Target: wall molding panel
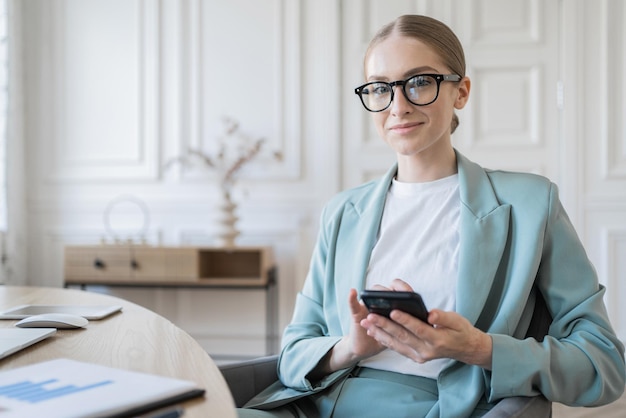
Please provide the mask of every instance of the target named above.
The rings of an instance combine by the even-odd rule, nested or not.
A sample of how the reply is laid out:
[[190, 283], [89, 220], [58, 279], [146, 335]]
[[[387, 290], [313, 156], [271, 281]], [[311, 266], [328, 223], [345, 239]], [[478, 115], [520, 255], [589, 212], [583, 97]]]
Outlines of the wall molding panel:
[[[604, 52], [607, 62], [607, 70], [605, 80], [607, 96], [606, 128], [607, 134], [605, 149], [606, 167], [605, 180], [626, 180], [626, 117], [626, 83], [623, 78], [626, 71], [626, 29], [623, 28], [626, 21], [626, 7], [623, 2], [612, 2], [608, 7], [603, 34], [605, 38], [606, 51]], [[613, 49], [621, 52], [614, 54]]]
[[[303, 173], [300, 166], [303, 136], [301, 118], [302, 88], [300, 50], [303, 26], [300, 2], [284, 0], [262, 0], [263, 7], [259, 10], [241, 13], [235, 22], [226, 22], [216, 13], [235, 14], [238, 2], [242, 11], [250, 9], [244, 0], [238, 0], [217, 7], [198, 0], [191, 0], [181, 25], [190, 27], [184, 33], [182, 42], [189, 45], [184, 66], [187, 70], [186, 91], [182, 91], [184, 107], [188, 110], [179, 141], [181, 153], [190, 148], [199, 149], [212, 154], [217, 152], [219, 138], [223, 135], [222, 118], [227, 117], [237, 119], [243, 133], [256, 139], [261, 137], [266, 140], [258, 162], [251, 162], [256, 170], [245, 170], [243, 177], [250, 176], [264, 180], [302, 180]], [[183, 179], [213, 178], [216, 174], [210, 170], [183, 173]], [[284, 157], [278, 162], [270, 157], [275, 150]], [[250, 32], [258, 35], [239, 37], [237, 35]], [[222, 65], [225, 61], [232, 64], [228, 69]], [[260, 71], [259, 62], [264, 63]]]
[[557, 86], [559, 78], [559, 13], [557, 1], [518, 1], [501, 2], [490, 0], [480, 0], [475, 2], [458, 2], [459, 14], [455, 17], [454, 24], [465, 49], [469, 77], [473, 82], [470, 100], [465, 109], [459, 112], [461, 123], [453, 138], [456, 147], [479, 163], [492, 168], [529, 171], [547, 176], [558, 183], [560, 174], [554, 161], [559, 161], [559, 111], [557, 107]]
[[[474, 132], [468, 141], [476, 148], [535, 148], [545, 144], [545, 137], [541, 135], [542, 117], [544, 110], [543, 104], [545, 99], [541, 93], [546, 90], [542, 87], [543, 72], [536, 66], [528, 67], [496, 67], [482, 68], [474, 67], [473, 74], [474, 84], [478, 87], [472, 104], [474, 109]], [[496, 118], [492, 116], [499, 113], [502, 109], [508, 109], [505, 113]]]
[[626, 229], [622, 226], [605, 232], [606, 234], [607, 246], [606, 257], [607, 269], [606, 274], [610, 281], [608, 285], [611, 289], [608, 297], [609, 303], [608, 307], [613, 322], [616, 326], [618, 334], [622, 336], [626, 335], [626, 310], [624, 307], [622, 296], [626, 293], [626, 287], [620, 278], [626, 277], [626, 258], [623, 257], [626, 252]]
[[626, 225], [624, 221], [624, 213], [626, 213], [626, 205], [605, 205], [589, 206], [586, 212], [587, 218], [585, 227], [586, 235], [585, 242], [589, 257], [595, 265], [600, 282], [607, 287], [605, 299], [610, 317], [619, 335], [624, 339], [626, 335], [626, 310], [623, 306], [623, 296], [626, 292], [626, 286], [621, 278], [626, 277], [626, 235]]
[[[51, 105], [54, 127], [50, 140], [51, 152], [55, 157], [51, 161], [51, 177], [58, 181], [125, 180], [131, 179], [156, 180], [158, 164], [159, 115], [159, 35], [160, 3], [146, 0], [114, 1], [104, 4], [71, 0], [63, 0], [54, 10], [51, 23], [56, 53], [49, 68], [53, 74]], [[117, 100], [118, 106], [110, 105]]]
[[480, 45], [501, 46], [520, 46], [536, 44], [543, 42], [542, 36], [545, 32], [543, 30], [544, 21], [540, 4], [540, 0], [521, 1], [479, 0], [470, 8], [471, 33], [469, 38], [471, 43]]
[[626, 47], [625, 32], [621, 19], [626, 17], [626, 8], [621, 1], [602, 0], [592, 7], [584, 4], [586, 12], [585, 17], [600, 29], [589, 28], [586, 33], [584, 55], [584, 72], [581, 85], [585, 95], [584, 107], [585, 117], [591, 122], [585, 125], [585, 136], [583, 143], [586, 149], [585, 158], [583, 162], [585, 171], [584, 181], [585, 191], [585, 201], [594, 200], [624, 201], [626, 197], [626, 122], [623, 115], [626, 114], [626, 83], [623, 79], [623, 75], [626, 70]]
[[[600, 0], [592, 4], [583, 0], [563, 2], [563, 13], [566, 18], [563, 32], [564, 64], [564, 104], [563, 121], [564, 133], [563, 142], [567, 157], [564, 161], [571, 180], [568, 185], [570, 201], [576, 206], [575, 221], [590, 258], [596, 267], [600, 282], [607, 287], [605, 299], [613, 325], [621, 339], [626, 340], [626, 312], [622, 307], [622, 301], [626, 293], [623, 280], [626, 274], [626, 209], [625, 142], [623, 116], [626, 112], [623, 72], [626, 68], [626, 51], [623, 24], [626, 8], [621, 0]], [[565, 147], [571, 141], [575, 144], [570, 147]]]

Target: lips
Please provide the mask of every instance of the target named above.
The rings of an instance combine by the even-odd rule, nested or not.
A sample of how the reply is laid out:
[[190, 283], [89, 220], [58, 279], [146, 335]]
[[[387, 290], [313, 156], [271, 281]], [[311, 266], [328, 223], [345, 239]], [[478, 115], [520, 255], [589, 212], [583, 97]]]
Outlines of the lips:
[[389, 130], [392, 132], [400, 134], [408, 132], [424, 124], [421, 122], [411, 122], [409, 123], [397, 124], [390, 127]]

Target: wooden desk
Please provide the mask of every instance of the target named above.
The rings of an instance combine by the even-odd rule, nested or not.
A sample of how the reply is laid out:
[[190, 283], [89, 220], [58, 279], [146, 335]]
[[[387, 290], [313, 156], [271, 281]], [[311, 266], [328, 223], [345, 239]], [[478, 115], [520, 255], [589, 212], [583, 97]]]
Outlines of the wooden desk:
[[[55, 335], [0, 361], [0, 371], [61, 357], [131, 370], [190, 380], [206, 390], [205, 397], [184, 402], [185, 418], [196, 418], [216, 417], [225, 418], [237, 416], [231, 394], [219, 370], [211, 358], [193, 338], [166, 319], [143, 307], [116, 297], [72, 289], [0, 286], [0, 310], [22, 304], [122, 305], [122, 312], [101, 320], [90, 321], [85, 329], [73, 330], [58, 330]], [[0, 327], [12, 327], [18, 320], [0, 320]]]

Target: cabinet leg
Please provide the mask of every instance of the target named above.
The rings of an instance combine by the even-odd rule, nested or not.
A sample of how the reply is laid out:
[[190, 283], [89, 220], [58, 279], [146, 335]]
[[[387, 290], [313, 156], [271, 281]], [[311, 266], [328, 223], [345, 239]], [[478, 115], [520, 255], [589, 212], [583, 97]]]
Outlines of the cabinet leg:
[[278, 326], [278, 289], [276, 277], [276, 267], [273, 267], [269, 273], [268, 286], [266, 290], [266, 354], [269, 355], [277, 354], [278, 350], [276, 342], [279, 337], [277, 336]]

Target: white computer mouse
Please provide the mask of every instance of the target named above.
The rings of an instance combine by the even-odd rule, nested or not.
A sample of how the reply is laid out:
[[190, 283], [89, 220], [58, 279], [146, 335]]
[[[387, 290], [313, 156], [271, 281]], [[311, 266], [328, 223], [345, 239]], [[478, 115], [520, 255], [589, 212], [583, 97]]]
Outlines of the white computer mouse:
[[89, 321], [83, 317], [78, 315], [62, 313], [48, 313], [46, 314], [42, 314], [30, 316], [23, 319], [16, 323], [15, 326], [22, 328], [60, 328], [64, 329], [81, 328], [87, 325]]

